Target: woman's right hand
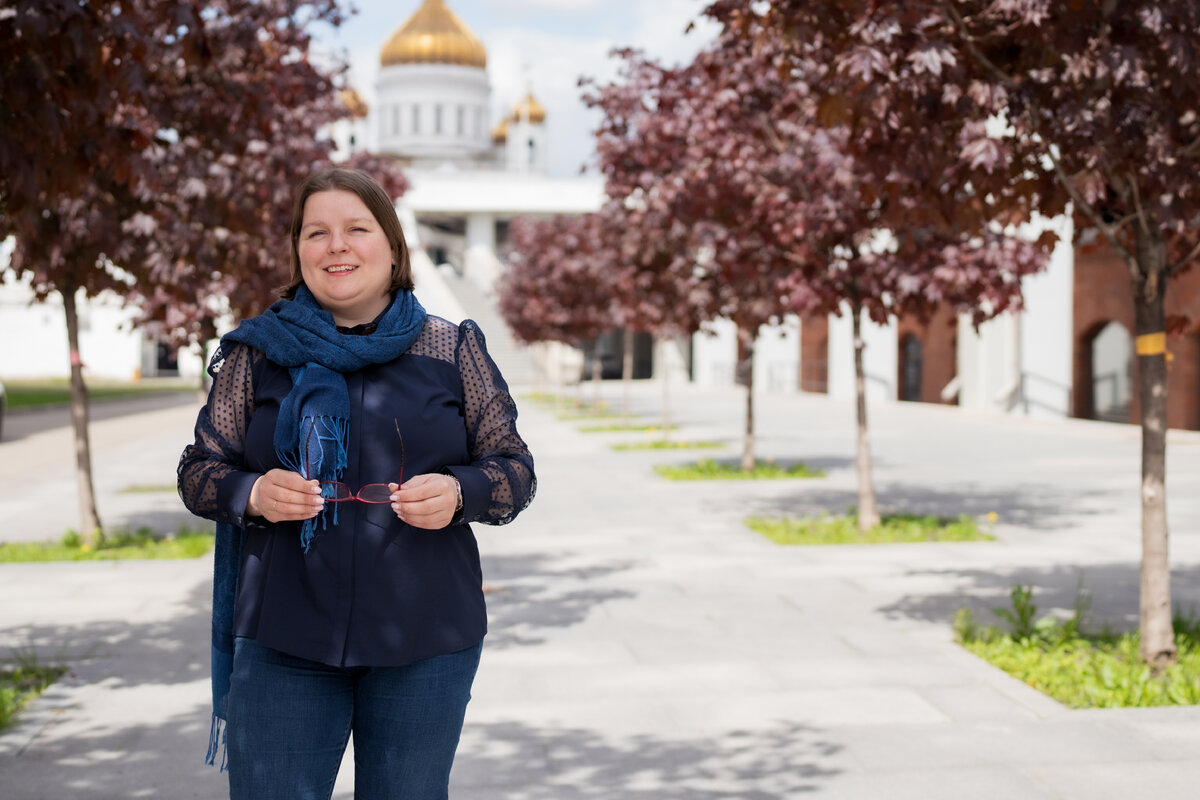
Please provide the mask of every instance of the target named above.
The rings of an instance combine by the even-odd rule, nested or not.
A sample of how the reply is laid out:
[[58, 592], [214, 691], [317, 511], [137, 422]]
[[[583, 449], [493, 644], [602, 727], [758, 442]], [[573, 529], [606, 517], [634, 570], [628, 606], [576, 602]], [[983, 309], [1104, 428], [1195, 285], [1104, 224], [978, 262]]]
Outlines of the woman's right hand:
[[252, 487], [246, 509], [246, 515], [262, 517], [273, 523], [285, 521], [305, 520], [314, 517], [322, 510], [324, 503], [317, 480], [306, 480], [300, 473], [279, 469], [273, 469], [257, 479]]

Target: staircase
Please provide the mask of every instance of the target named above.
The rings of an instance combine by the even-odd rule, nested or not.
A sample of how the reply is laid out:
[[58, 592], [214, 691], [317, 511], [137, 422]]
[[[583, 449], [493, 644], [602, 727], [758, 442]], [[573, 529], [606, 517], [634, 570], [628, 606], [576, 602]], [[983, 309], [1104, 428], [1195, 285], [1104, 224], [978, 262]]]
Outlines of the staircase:
[[[485, 334], [488, 351], [510, 387], [532, 386], [538, 383], [539, 372], [530, 351], [515, 341], [494, 303], [474, 282], [461, 276], [451, 268], [434, 268], [426, 253], [415, 247], [412, 258], [418, 297], [430, 313], [444, 317], [456, 323], [464, 319], [473, 319]], [[427, 305], [426, 296], [432, 299]]]

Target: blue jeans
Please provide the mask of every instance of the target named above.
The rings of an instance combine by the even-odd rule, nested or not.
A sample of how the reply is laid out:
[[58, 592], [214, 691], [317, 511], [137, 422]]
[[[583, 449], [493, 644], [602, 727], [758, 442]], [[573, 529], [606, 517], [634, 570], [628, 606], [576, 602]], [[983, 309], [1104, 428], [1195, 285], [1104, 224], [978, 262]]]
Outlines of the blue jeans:
[[355, 800], [443, 800], [448, 797], [449, 776], [481, 652], [481, 645], [401, 667], [333, 667], [280, 653], [240, 637], [235, 644], [227, 734], [231, 800], [329, 800], [351, 731], [354, 735]]

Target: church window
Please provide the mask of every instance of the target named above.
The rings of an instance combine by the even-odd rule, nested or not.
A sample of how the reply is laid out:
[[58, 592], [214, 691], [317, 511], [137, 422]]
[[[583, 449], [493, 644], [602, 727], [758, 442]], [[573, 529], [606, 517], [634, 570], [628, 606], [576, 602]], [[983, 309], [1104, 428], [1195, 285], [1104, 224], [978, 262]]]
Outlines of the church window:
[[900, 372], [899, 399], [903, 401], [922, 401], [923, 348], [921, 340], [914, 333], [906, 333], [902, 339], [900, 349]]
[[457, 136], [462, 137], [465, 135], [466, 129], [466, 110], [465, 106], [459, 105], [457, 108], [457, 125], [456, 132]]
[[401, 106], [397, 104], [392, 109], [392, 135], [398, 135], [401, 133]]
[[434, 108], [434, 133], [439, 135], [443, 133], [443, 106], [440, 104], [436, 104]]
[[412, 110], [412, 133], [417, 134], [421, 133], [420, 118], [420, 108], [419, 104], [414, 104]]

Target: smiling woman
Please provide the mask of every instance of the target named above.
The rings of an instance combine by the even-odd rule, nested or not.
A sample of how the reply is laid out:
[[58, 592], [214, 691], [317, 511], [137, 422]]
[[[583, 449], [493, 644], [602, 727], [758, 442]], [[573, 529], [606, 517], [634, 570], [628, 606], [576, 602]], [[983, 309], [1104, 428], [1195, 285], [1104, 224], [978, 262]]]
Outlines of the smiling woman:
[[223, 338], [209, 370], [214, 384], [178, 468], [179, 491], [191, 512], [218, 522], [214, 559], [213, 646], [214, 719], [208, 758], [214, 763], [222, 741], [227, 741], [231, 799], [280, 800], [329, 794], [352, 731], [357, 759], [357, 797], [444, 797], [486, 626], [479, 552], [470, 523], [506, 524], [525, 508], [536, 491], [531, 454], [515, 428], [516, 407], [475, 322], [454, 323], [427, 314], [414, 295], [409, 258], [393, 202], [375, 179], [357, 170], [330, 168], [311, 175], [298, 190], [291, 225], [291, 275], [279, 301]]

